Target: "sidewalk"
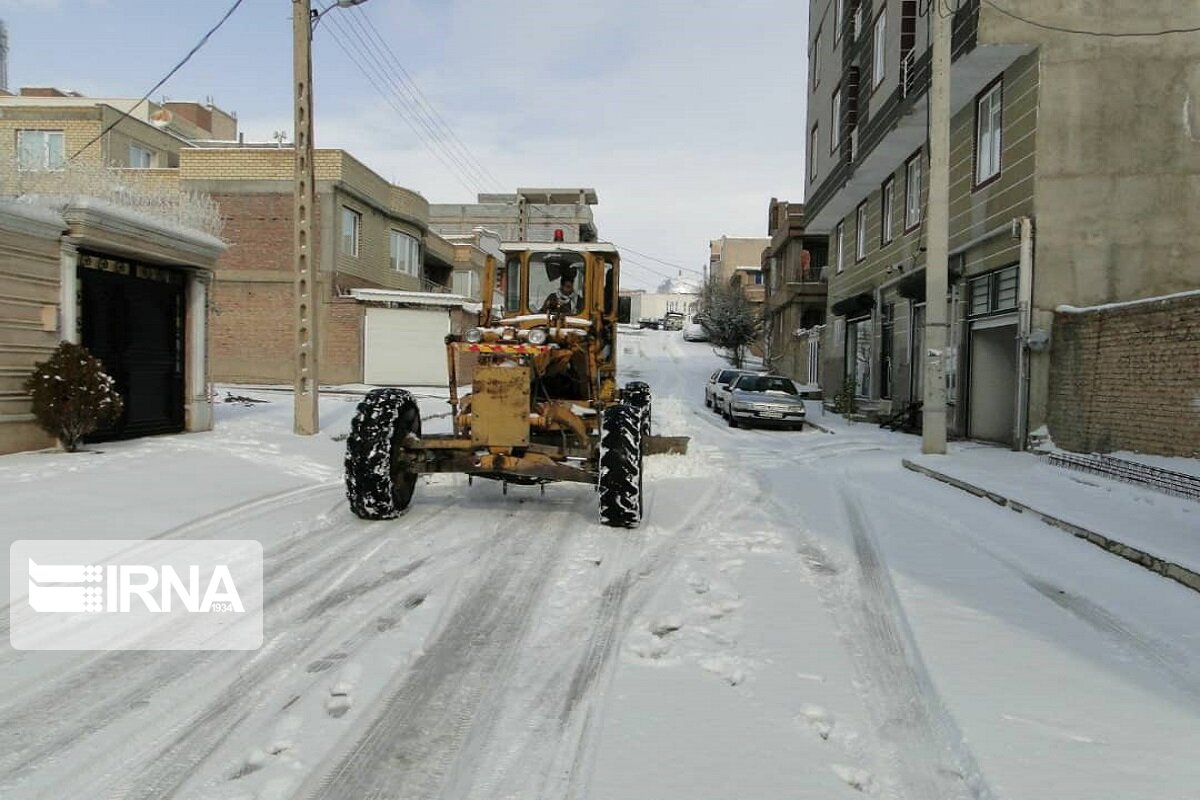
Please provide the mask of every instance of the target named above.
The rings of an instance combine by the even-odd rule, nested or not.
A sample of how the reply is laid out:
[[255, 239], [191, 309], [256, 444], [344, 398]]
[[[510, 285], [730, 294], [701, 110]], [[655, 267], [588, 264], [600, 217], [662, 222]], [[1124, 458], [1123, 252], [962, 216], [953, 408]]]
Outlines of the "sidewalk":
[[1035, 455], [975, 444], [965, 443], [952, 446], [950, 456], [918, 456], [902, 461], [905, 467], [1019, 512], [1035, 514], [1045, 522], [1200, 592], [1200, 503], [1101, 477], [1051, 465]]

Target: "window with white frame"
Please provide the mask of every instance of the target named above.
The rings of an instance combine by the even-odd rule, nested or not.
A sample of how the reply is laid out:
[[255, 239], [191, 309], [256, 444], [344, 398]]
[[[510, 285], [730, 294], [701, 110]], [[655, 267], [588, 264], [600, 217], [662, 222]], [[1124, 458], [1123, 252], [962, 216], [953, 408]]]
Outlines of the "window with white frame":
[[865, 201], [858, 206], [856, 213], [856, 242], [855, 255], [856, 261], [860, 261], [866, 258], [867, 252], [867, 206]]
[[893, 237], [894, 210], [895, 200], [895, 182], [894, 178], [889, 177], [883, 185], [881, 192], [881, 243], [886, 244], [892, 241]]
[[813, 40], [812, 46], [811, 69], [812, 73], [811, 78], [811, 85], [814, 90], [819, 85], [820, 73], [820, 58], [821, 36], [821, 32], [819, 29]]
[[844, 221], [839, 221], [836, 226], [835, 233], [835, 254], [836, 272], [841, 273], [844, 269]]
[[810, 134], [810, 143], [808, 155], [809, 161], [809, 173], [810, 181], [814, 181], [817, 177], [818, 173], [817, 167], [818, 137], [819, 124], [814, 124]]
[[420, 243], [415, 237], [396, 230], [391, 230], [389, 238], [389, 250], [391, 270], [416, 277], [420, 274]]
[[910, 230], [919, 225], [921, 218], [922, 163], [920, 152], [906, 162], [905, 217], [905, 229]]
[[881, 84], [885, 74], [886, 66], [886, 32], [887, 14], [885, 6], [878, 15], [873, 27], [873, 64], [872, 87], [876, 88]]
[[831, 153], [836, 151], [840, 144], [842, 97], [842, 88], [840, 84], [834, 90], [831, 100], [831, 116], [830, 149]]
[[453, 293], [471, 299], [479, 299], [480, 295], [480, 278], [477, 272], [470, 270], [457, 270], [452, 273], [451, 280], [451, 284]]
[[130, 168], [141, 169], [150, 169], [154, 167], [155, 163], [155, 153], [151, 150], [136, 144], [130, 144], [128, 158]]
[[65, 163], [64, 148], [64, 133], [60, 131], [34, 130], [17, 130], [18, 169], [29, 171], [47, 171], [63, 169]]
[[360, 251], [361, 217], [360, 213], [348, 207], [343, 206], [341, 224], [341, 252], [347, 255], [357, 257]]
[[976, 161], [975, 184], [979, 185], [993, 178], [1000, 173], [1001, 167], [1002, 135], [1002, 82], [998, 81], [995, 85], [984, 92], [977, 101], [976, 116], [976, 132], [975, 151]]

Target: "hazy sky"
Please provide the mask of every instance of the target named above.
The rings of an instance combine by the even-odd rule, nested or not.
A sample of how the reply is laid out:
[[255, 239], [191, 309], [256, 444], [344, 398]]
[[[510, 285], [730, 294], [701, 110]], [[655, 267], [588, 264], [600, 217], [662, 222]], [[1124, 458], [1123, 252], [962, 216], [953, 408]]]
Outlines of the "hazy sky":
[[[372, 0], [355, 9], [333, 9], [317, 28], [314, 45], [316, 145], [345, 148], [388, 179], [420, 192], [433, 202], [472, 202], [476, 189], [512, 191], [518, 186], [591, 186], [600, 194], [595, 216], [603, 239], [697, 270], [707, 261], [708, 241], [721, 235], [766, 236], [766, 211], [771, 196], [802, 201], [807, 3], [797, 1], [599, 0], [581, 3], [534, 0]], [[233, 0], [0, 0], [0, 16], [10, 28], [10, 86], [52, 85], [98, 96], [139, 96], [149, 89], [230, 6]], [[292, 127], [290, 0], [247, 0], [201, 51], [153, 99], [204, 100], [236, 113], [247, 139], [263, 140]], [[495, 179], [458, 175], [434, 156], [342, 50], [339, 38], [368, 69], [388, 68], [377, 84], [395, 99], [397, 69], [383, 49], [367, 50], [368, 26], [375, 29], [449, 126]], [[674, 269], [627, 252], [626, 285], [653, 286]]]

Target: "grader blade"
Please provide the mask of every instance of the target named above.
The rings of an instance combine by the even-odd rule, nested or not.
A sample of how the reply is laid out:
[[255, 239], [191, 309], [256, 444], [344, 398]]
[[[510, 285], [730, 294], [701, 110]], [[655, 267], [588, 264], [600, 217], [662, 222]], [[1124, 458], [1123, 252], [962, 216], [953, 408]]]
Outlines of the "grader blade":
[[682, 436], [672, 436], [651, 435], [643, 437], [643, 455], [671, 454], [686, 455], [690, 437]]

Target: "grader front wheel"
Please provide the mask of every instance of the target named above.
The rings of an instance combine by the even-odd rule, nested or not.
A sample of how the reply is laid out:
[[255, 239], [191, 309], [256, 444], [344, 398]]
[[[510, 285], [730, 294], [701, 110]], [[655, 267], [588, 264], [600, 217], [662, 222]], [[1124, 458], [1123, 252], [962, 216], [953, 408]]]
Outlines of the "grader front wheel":
[[345, 479], [347, 496], [351, 510], [360, 518], [371, 520], [393, 519], [403, 513], [411, 502], [417, 479], [417, 473], [404, 469], [399, 459], [404, 439], [410, 434], [421, 436], [421, 418], [416, 401], [410, 393], [402, 389], [386, 388], [373, 390], [359, 403], [347, 442], [345, 461]]

